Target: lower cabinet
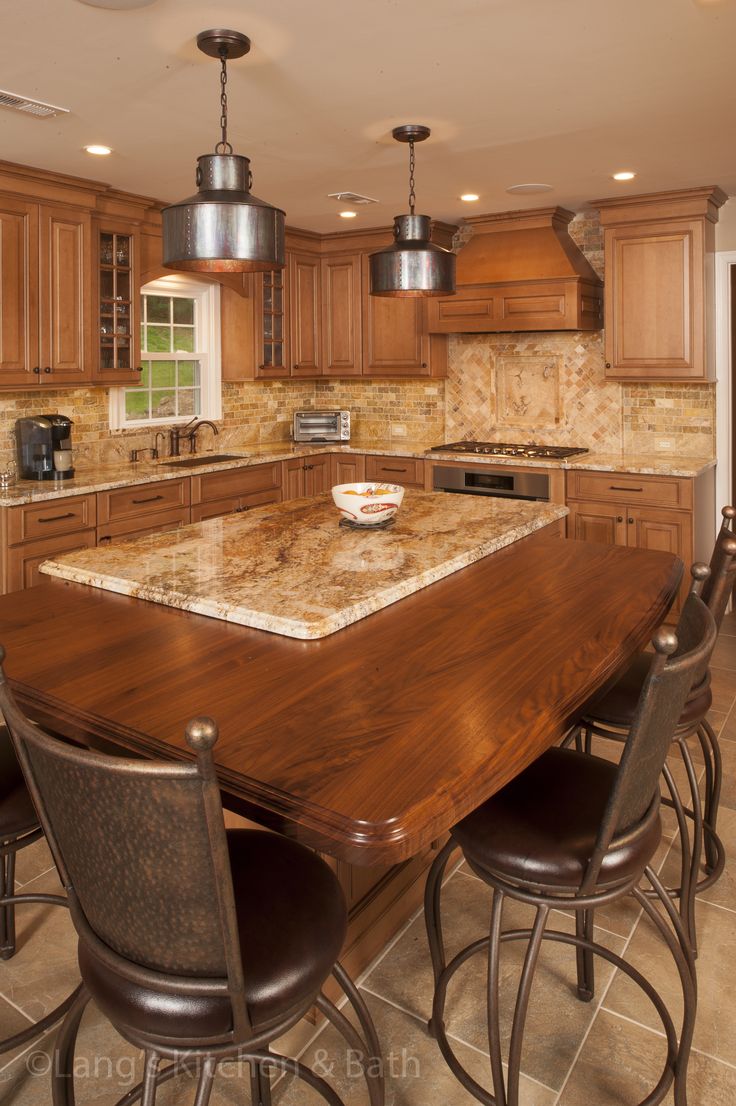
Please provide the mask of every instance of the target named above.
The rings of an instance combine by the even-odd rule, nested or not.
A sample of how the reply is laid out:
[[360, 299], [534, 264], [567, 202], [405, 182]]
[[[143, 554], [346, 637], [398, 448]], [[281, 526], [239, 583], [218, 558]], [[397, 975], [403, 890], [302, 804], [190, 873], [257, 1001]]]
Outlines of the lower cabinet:
[[365, 482], [365, 466], [366, 460], [364, 456], [359, 454], [332, 454], [330, 460], [330, 485], [332, 486], [349, 483]]
[[282, 502], [282, 477], [281, 462], [277, 462], [215, 472], [191, 477], [191, 522], [198, 522], [232, 513], [247, 511], [253, 507]]
[[117, 543], [121, 541], [181, 528], [190, 522], [190, 512], [188, 507], [183, 507], [174, 510], [148, 513], [140, 516], [116, 521], [97, 527], [97, 544], [102, 546]]
[[2, 573], [0, 581], [3, 593], [20, 590], [37, 584], [43, 580], [39, 570], [40, 564], [53, 556], [96, 546], [96, 498], [94, 493], [22, 505], [0, 511], [0, 531], [2, 535]]
[[369, 481], [379, 481], [398, 484], [403, 486], [423, 489], [425, 485], [425, 469], [423, 460], [415, 458], [405, 458], [389, 456], [366, 455], [365, 478]]
[[[696, 556], [709, 560], [709, 553], [696, 549], [694, 519], [696, 506], [705, 506], [704, 518], [713, 517], [710, 480], [705, 479], [700, 488], [699, 481], [687, 478], [644, 476], [616, 473], [568, 472], [568, 536], [573, 539], [629, 546], [672, 553], [682, 559], [686, 568], [678, 599], [673, 607], [673, 613], [677, 613], [690, 585], [689, 567]], [[697, 503], [698, 491], [702, 491], [702, 504]], [[707, 552], [709, 542], [705, 535], [703, 543]]]
[[302, 457], [297, 457], [281, 462], [283, 474], [283, 499], [286, 500], [319, 494], [328, 491], [331, 486], [330, 469], [330, 454]]

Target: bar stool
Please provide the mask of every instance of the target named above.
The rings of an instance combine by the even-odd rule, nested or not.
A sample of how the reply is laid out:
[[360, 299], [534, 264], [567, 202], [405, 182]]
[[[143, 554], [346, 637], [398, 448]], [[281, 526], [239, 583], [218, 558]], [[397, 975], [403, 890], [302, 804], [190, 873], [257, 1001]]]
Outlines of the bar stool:
[[[665, 760], [663, 775], [669, 795], [662, 802], [675, 810], [681, 851], [680, 885], [669, 892], [679, 898], [681, 915], [696, 956], [695, 895], [718, 881], [725, 864], [725, 850], [716, 829], [722, 777], [721, 754], [717, 737], [707, 717], [712, 701], [709, 672], [701, 685], [692, 688], [676, 728], [673, 739], [684, 765], [689, 791], [688, 800], [683, 801], [669, 765]], [[592, 736], [624, 743], [633, 719], [650, 660], [649, 654], [641, 652], [613, 686], [591, 705], [572, 736], [580, 746], [590, 753]], [[716, 540], [710, 567], [711, 571], [702, 588], [702, 597], [709, 607], [719, 630], [736, 580], [736, 541], [731, 529], [736, 509], [728, 505], [722, 509], [723, 522]], [[693, 736], [698, 739], [705, 765], [704, 803], [701, 799], [696, 770], [688, 743]], [[700, 865], [703, 853], [706, 875], [701, 877]], [[692, 845], [687, 822], [692, 825]]]
[[[252, 1106], [271, 1106], [270, 1069], [290, 1072], [312, 1087], [331, 1106], [344, 1106], [326, 1080], [297, 1061], [272, 1051], [269, 1046], [316, 1005], [340, 1032], [357, 1060], [362, 1059], [371, 1106], [383, 1106], [384, 1090], [376, 1032], [367, 1007], [338, 959], [346, 934], [347, 912], [342, 890], [331, 868], [314, 852], [280, 835], [250, 830], [226, 831], [212, 753], [218, 735], [215, 723], [209, 718], [193, 719], [186, 728], [186, 741], [195, 759], [190, 763], [160, 763], [111, 757], [66, 744], [29, 723], [20, 710], [4, 678], [0, 648], [0, 703], [27, 783], [64, 884], [79, 941], [78, 954], [83, 985], [59, 1032], [52, 1063], [53, 1106], [73, 1106], [75, 1041], [83, 1012], [91, 997], [124, 1039], [145, 1052], [143, 1082], [119, 1100], [127, 1106], [142, 1095], [143, 1106], [154, 1106], [158, 1085], [187, 1069], [198, 1073], [195, 1106], [207, 1106], [219, 1062], [236, 1058], [250, 1065]], [[362, 1032], [321, 992], [330, 974], [341, 984]]]
[[[655, 1087], [639, 1106], [657, 1106], [674, 1083], [674, 1106], [686, 1106], [686, 1075], [695, 1017], [696, 989], [694, 961], [680, 916], [650, 864], [661, 837], [659, 775], [690, 687], [704, 678], [717, 634], [714, 619], [705, 603], [693, 591], [686, 600], [676, 633], [662, 627], [653, 638], [654, 655], [619, 765], [570, 748], [552, 747], [498, 793], [453, 828], [451, 839], [435, 860], [426, 886], [425, 915], [435, 980], [435, 992], [430, 1027], [451, 1070], [466, 1089], [487, 1106], [518, 1106], [521, 1056], [526, 1016], [542, 941], [548, 940], [573, 946], [576, 952], [579, 998], [589, 1000], [593, 993], [593, 956], [602, 956], [644, 990], [660, 1016], [667, 1042], [666, 1063]], [[683, 994], [683, 1018], [679, 1038], [664, 1000], [636, 967], [594, 940], [592, 920], [595, 908], [632, 894], [664, 940], [675, 961]], [[463, 1068], [453, 1052], [443, 1023], [447, 987], [455, 972], [475, 954], [488, 950], [488, 1031], [493, 1093], [485, 1089]], [[441, 883], [448, 857], [459, 844], [470, 869], [493, 890], [489, 936], [474, 941], [446, 963], [441, 924]], [[504, 1080], [499, 1019], [499, 956], [503, 942], [528, 941], [514, 1012], [508, 1058], [508, 1082]], [[503, 931], [503, 910], [506, 897], [536, 907], [533, 926], [520, 930]], [[546, 928], [552, 909], [576, 912], [576, 934]], [[637, 886], [645, 874], [661, 907], [661, 912]]]
[[[19, 905], [43, 904], [68, 907], [65, 897], [50, 894], [25, 892], [21, 894], [15, 893], [15, 863], [18, 852], [32, 844], [44, 835], [17, 760], [7, 728], [0, 724], [0, 959], [7, 961], [15, 955], [16, 947], [15, 907]], [[0, 1055], [15, 1050], [45, 1032], [64, 1017], [74, 1000], [76, 991], [45, 1017], [22, 1031], [0, 1042]]]

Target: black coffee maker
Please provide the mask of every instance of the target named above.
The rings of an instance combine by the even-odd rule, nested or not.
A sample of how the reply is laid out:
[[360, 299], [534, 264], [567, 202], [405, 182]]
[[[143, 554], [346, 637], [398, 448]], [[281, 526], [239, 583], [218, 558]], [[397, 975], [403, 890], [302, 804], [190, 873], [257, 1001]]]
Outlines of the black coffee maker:
[[73, 477], [71, 430], [73, 423], [68, 417], [57, 414], [46, 414], [16, 419], [15, 432], [19, 478], [35, 480], [59, 480]]

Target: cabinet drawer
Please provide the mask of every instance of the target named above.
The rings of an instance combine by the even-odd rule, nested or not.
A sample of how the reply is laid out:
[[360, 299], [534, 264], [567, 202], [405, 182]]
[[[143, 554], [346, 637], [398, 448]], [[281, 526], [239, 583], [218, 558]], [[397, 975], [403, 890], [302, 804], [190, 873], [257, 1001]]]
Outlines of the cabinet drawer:
[[372, 456], [368, 455], [365, 459], [366, 481], [384, 481], [405, 486], [424, 488], [424, 461], [420, 459], [385, 456]]
[[7, 526], [8, 544], [13, 545], [36, 539], [42, 539], [56, 535], [78, 531], [95, 526], [96, 516], [94, 495], [66, 497], [37, 504], [29, 504], [8, 509], [7, 514]]
[[209, 519], [246, 511], [256, 507], [281, 502], [281, 489], [272, 489], [266, 491], [254, 493], [250, 495], [237, 497], [231, 497], [194, 505], [191, 509], [191, 522], [201, 522]]
[[234, 496], [240, 496], [281, 489], [281, 462], [246, 467], [191, 477], [192, 504], [196, 504], [223, 499]]
[[8, 550], [6, 556], [5, 590], [9, 592], [22, 590], [36, 585], [49, 578], [40, 574], [39, 568], [42, 563], [59, 555], [95, 547], [95, 530], [86, 530], [64, 536], [40, 539]]
[[638, 503], [668, 508], [692, 509], [693, 495], [691, 479], [614, 473], [575, 471], [568, 473], [568, 498], [575, 499], [600, 500], [627, 504], [634, 506]]
[[171, 510], [145, 514], [141, 519], [122, 519], [99, 526], [97, 530], [97, 536], [98, 544], [103, 545], [128, 539], [140, 537], [150, 534], [179, 528], [188, 524], [190, 520], [188, 506]]
[[149, 483], [98, 493], [97, 502], [99, 524], [105, 524], [133, 518], [143, 518], [147, 515], [189, 506], [189, 478]]

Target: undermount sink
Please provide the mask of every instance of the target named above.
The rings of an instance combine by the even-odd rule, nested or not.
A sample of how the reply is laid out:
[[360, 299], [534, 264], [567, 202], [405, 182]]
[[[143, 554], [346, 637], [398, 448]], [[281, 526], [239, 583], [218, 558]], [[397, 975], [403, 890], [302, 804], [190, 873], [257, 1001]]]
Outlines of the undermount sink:
[[238, 454], [216, 454], [206, 454], [196, 455], [160, 462], [161, 467], [182, 467], [186, 468], [206, 465], [214, 463], [221, 463], [243, 459], [244, 455]]

